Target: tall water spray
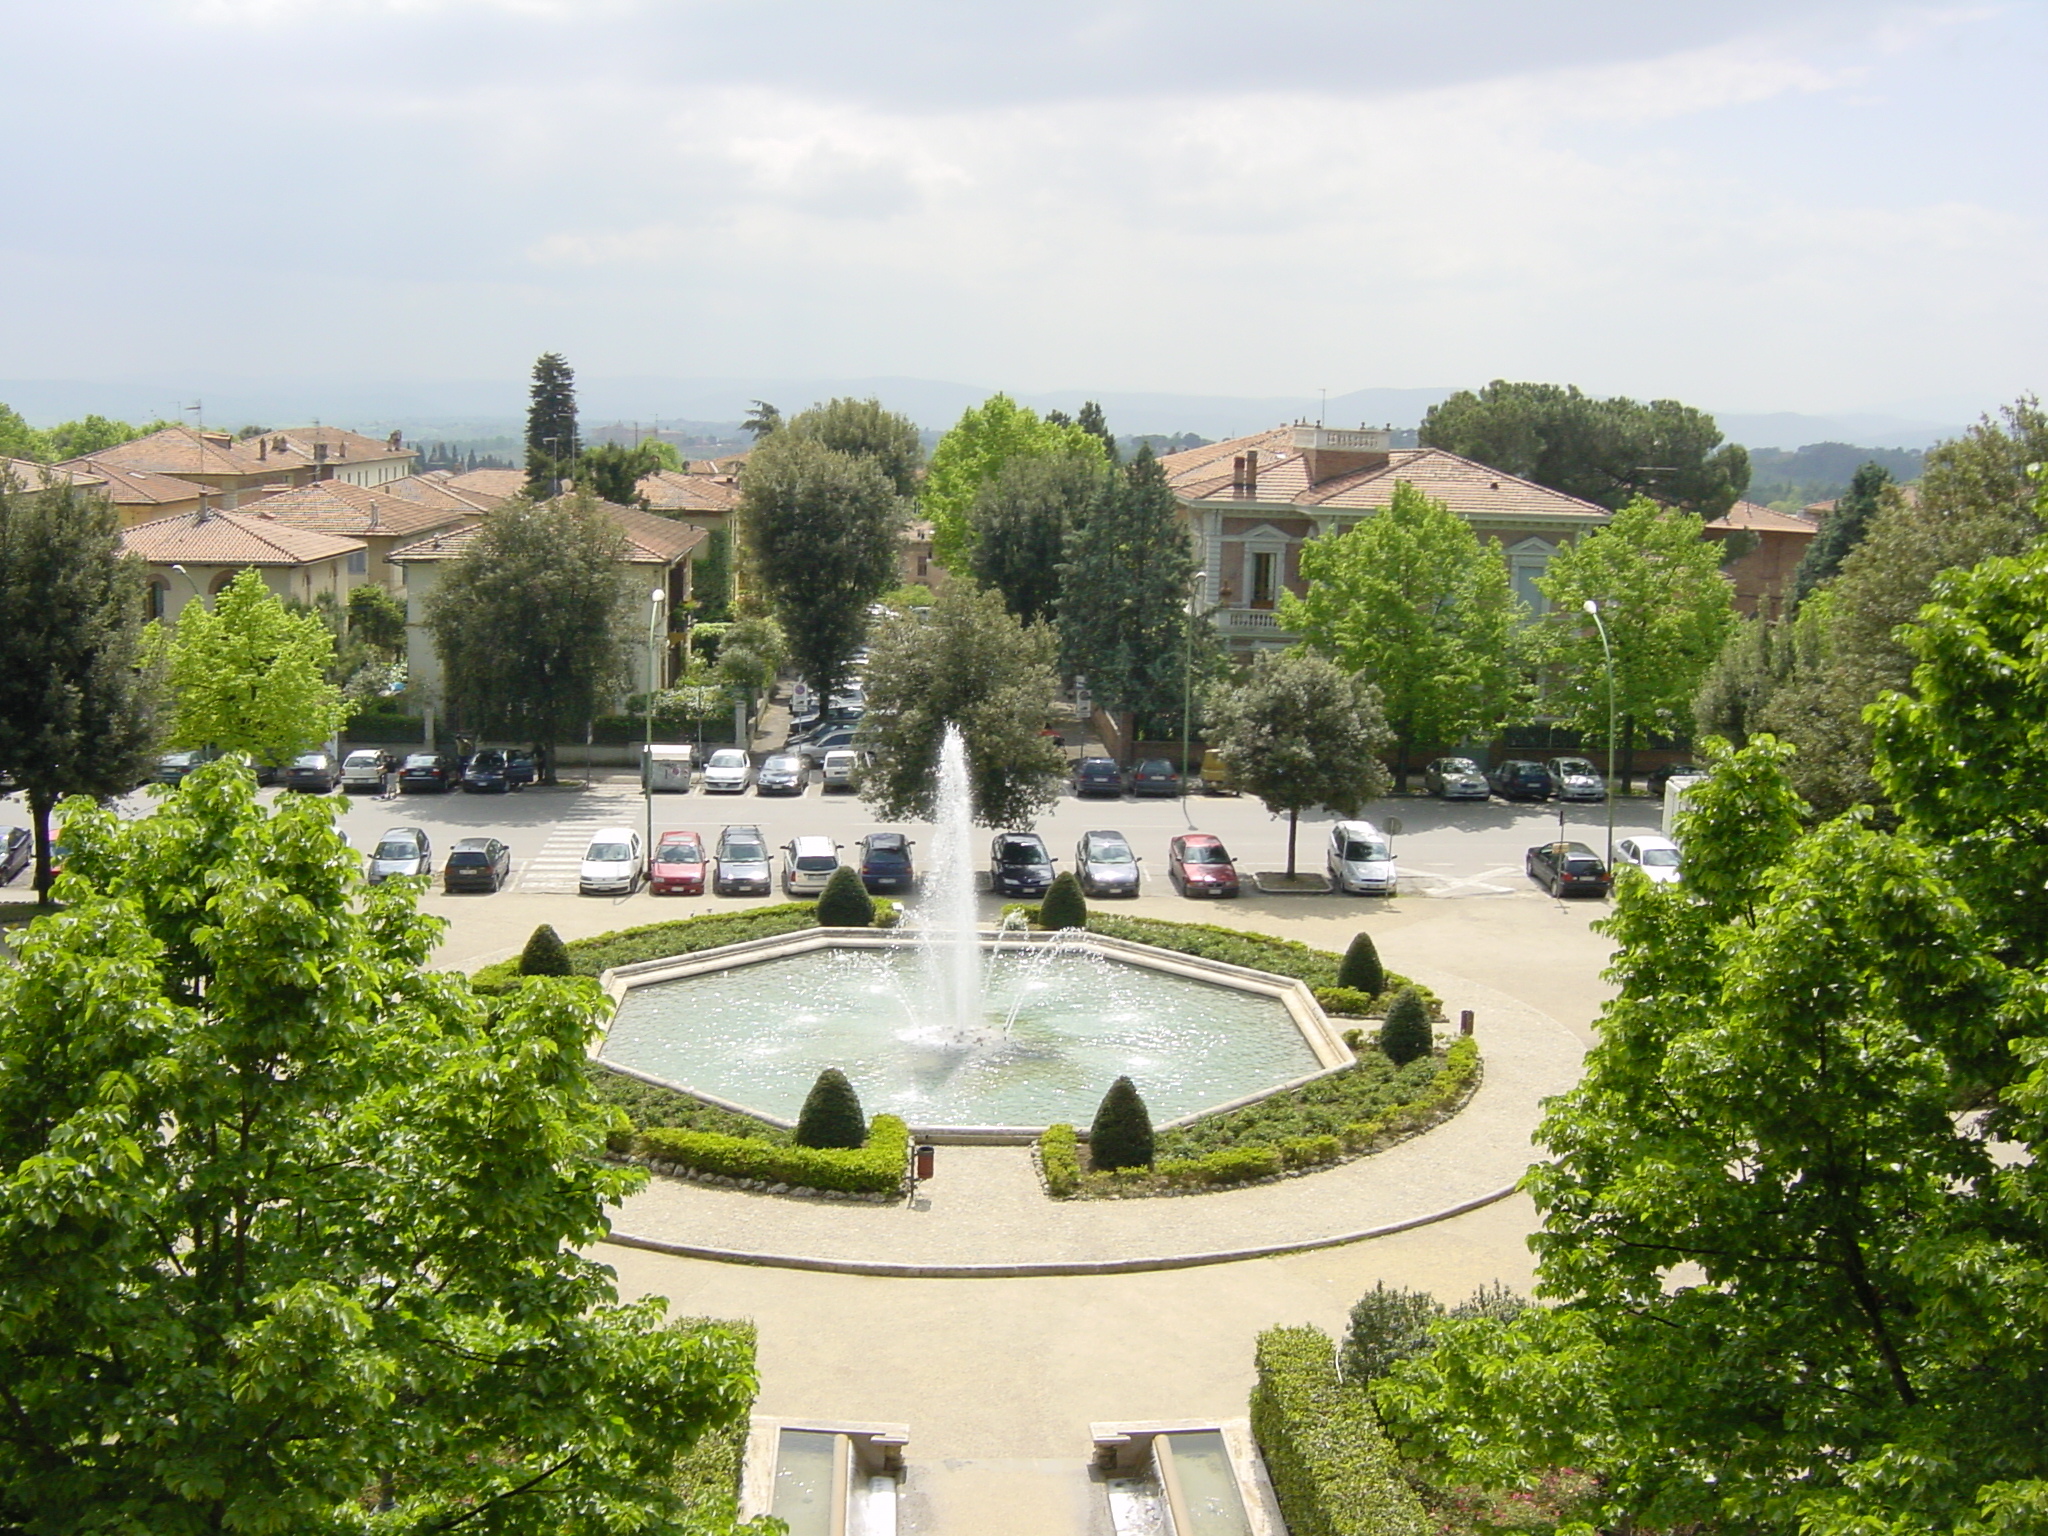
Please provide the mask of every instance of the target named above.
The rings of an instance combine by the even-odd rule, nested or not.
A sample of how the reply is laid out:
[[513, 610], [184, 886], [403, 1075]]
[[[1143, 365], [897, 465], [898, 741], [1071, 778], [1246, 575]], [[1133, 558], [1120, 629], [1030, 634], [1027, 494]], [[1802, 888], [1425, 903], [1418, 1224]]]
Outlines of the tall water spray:
[[973, 810], [964, 737], [951, 722], [945, 728], [938, 761], [933, 849], [927, 863], [926, 907], [922, 948], [933, 1021], [955, 1029], [980, 1026], [984, 1012], [982, 962], [976, 926]]

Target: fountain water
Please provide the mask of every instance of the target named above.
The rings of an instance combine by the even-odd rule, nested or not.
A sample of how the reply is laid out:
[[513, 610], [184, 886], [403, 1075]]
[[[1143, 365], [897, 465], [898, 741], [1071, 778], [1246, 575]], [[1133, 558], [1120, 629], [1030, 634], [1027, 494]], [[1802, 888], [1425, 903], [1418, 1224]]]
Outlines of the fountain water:
[[979, 1033], [985, 1009], [983, 962], [976, 925], [972, 798], [964, 738], [956, 725], [947, 723], [942, 741], [937, 772], [933, 849], [927, 862], [926, 899], [920, 938], [921, 955], [931, 1007], [926, 1023], [965, 1034]]

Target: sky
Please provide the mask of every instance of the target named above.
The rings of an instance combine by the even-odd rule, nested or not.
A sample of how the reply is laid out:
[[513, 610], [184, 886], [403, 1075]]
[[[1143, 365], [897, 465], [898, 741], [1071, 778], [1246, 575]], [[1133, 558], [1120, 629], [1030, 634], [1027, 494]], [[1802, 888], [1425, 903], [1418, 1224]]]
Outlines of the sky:
[[1956, 5], [1850, 0], [1349, 0], [1115, 0], [1023, 6], [928, 0], [77, 0], [9, 7], [9, 81], [0, 116], [15, 153], [0, 216], [1, 380], [152, 379], [194, 394], [234, 379], [289, 377], [391, 386], [501, 378], [520, 390], [538, 352], [562, 351], [583, 379], [905, 376], [992, 388], [1313, 397], [1367, 388], [1476, 387], [1495, 377], [1537, 379], [1734, 411], [1898, 411], [1965, 419], [2045, 382], [2048, 177], [2042, 171], [2048, 0]]

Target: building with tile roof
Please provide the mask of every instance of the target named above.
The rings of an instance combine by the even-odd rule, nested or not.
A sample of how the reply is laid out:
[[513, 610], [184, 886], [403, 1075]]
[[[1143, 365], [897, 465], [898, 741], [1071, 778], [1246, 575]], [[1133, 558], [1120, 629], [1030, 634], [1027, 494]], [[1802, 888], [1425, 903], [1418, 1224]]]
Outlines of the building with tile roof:
[[399, 546], [415, 542], [425, 534], [479, 518], [483, 514], [463, 500], [435, 504], [395, 493], [410, 482], [403, 479], [375, 489], [332, 479], [267, 496], [257, 508], [264, 517], [299, 528], [337, 534], [361, 540], [366, 548], [359, 575], [367, 581], [397, 589], [397, 571], [387, 563], [387, 556]]
[[491, 498], [495, 503], [523, 493], [526, 486], [526, 472], [516, 469], [473, 469], [449, 477], [447, 483], [450, 488], [466, 495], [474, 494]]
[[384, 441], [333, 427], [298, 428], [239, 439], [226, 433], [176, 425], [66, 462], [71, 467], [173, 477], [205, 487], [221, 510], [235, 510], [263, 496], [319, 481], [336, 480], [367, 486], [379, 485], [408, 476], [417, 451], [402, 446], [396, 433]]
[[1201, 569], [1199, 599], [1212, 613], [1226, 643], [1240, 649], [1292, 643], [1294, 637], [1280, 628], [1276, 609], [1281, 591], [1305, 592], [1298, 567], [1302, 546], [1311, 538], [1343, 531], [1390, 504], [1397, 484], [1408, 483], [1445, 504], [1504, 553], [1517, 596], [1536, 613], [1548, 606], [1534, 584], [1558, 550], [1611, 520], [1607, 509], [1436, 448], [1393, 449], [1389, 432], [1367, 428], [1344, 430], [1303, 423], [1167, 455], [1160, 461], [1196, 540]]
[[652, 510], [708, 528], [725, 527], [738, 500], [739, 485], [737, 476], [729, 473], [708, 473], [659, 470], [638, 481], [636, 490]]
[[358, 538], [281, 523], [259, 511], [227, 512], [207, 509], [139, 524], [123, 532], [123, 550], [139, 555], [148, 567], [150, 615], [172, 621], [189, 601], [211, 599], [242, 570], [259, 569], [267, 586], [280, 597], [310, 603], [324, 593], [345, 604], [349, 592], [364, 580], [361, 569], [367, 546]]
[[1747, 552], [1724, 564], [1723, 570], [1733, 585], [1735, 606], [1746, 617], [1782, 618], [1793, 598], [1793, 577], [1818, 528], [1818, 519], [1795, 513], [1785, 513], [1757, 503], [1739, 500], [1724, 514], [1704, 525], [1704, 537], [1725, 543], [1732, 538], [1751, 545]]

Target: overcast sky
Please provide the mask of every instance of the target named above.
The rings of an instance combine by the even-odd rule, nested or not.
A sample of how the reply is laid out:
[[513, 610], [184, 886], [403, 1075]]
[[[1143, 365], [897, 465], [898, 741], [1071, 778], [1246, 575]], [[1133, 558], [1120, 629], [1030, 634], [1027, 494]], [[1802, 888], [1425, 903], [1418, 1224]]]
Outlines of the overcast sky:
[[9, 6], [7, 86], [0, 107], [12, 153], [0, 224], [6, 303], [0, 379], [313, 377], [416, 382], [523, 376], [541, 349], [564, 351], [582, 376], [911, 376], [1009, 388], [1287, 395], [1529, 377], [1733, 410], [1982, 409], [2041, 384], [2048, 329], [2042, 152], [2048, 29], [2043, 0], [1967, 5], [1848, 0], [1452, 0], [978, 4], [629, 0], [74, 0]]

